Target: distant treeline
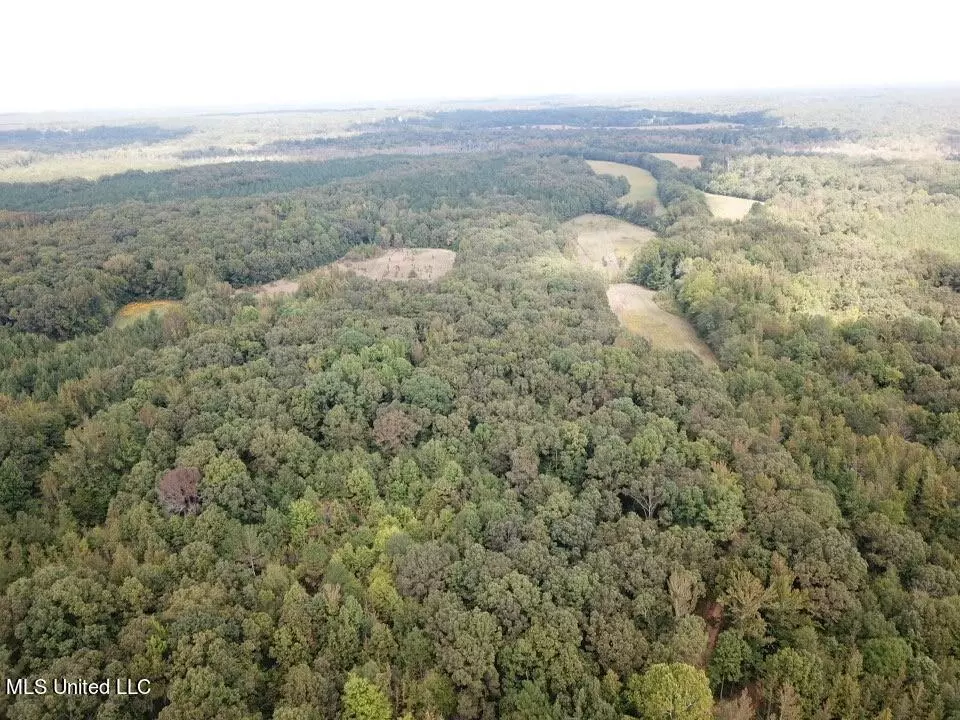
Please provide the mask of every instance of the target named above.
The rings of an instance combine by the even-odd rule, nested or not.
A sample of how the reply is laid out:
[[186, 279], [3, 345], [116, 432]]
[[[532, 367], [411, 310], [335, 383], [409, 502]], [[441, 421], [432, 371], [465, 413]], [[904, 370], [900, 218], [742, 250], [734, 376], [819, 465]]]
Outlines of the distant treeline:
[[94, 206], [132, 201], [159, 202], [197, 199], [202, 197], [215, 198], [235, 197], [288, 191], [300, 188], [317, 186], [343, 178], [363, 175], [378, 169], [410, 162], [408, 158], [379, 156], [375, 158], [333, 160], [325, 163], [313, 162], [288, 163], [276, 162], [242, 162], [208, 165], [156, 172], [132, 171], [95, 180], [71, 179], [45, 183], [0, 183], [0, 209], [27, 211], [47, 211], [79, 206]]
[[566, 125], [586, 128], [651, 126], [664, 125], [688, 125], [710, 123], [729, 123], [752, 126], [774, 126], [780, 124], [780, 120], [769, 115], [767, 111], [753, 111], [730, 114], [639, 109], [626, 109], [598, 106], [570, 107], [496, 110], [462, 109], [433, 113], [426, 117], [417, 117], [408, 119], [390, 118], [378, 124], [387, 126], [405, 123], [422, 126], [464, 128], [490, 128], [510, 126]]
[[103, 149], [134, 143], [152, 144], [181, 138], [191, 133], [193, 128], [165, 128], [153, 125], [127, 125], [125, 126], [99, 126], [90, 128], [69, 130], [28, 128], [15, 130], [0, 131], [0, 148], [25, 150], [49, 153], [61, 153]]
[[[538, 126], [487, 127], [481, 125], [453, 127], [393, 122], [374, 132], [364, 133], [346, 138], [329, 138], [323, 137], [275, 141], [254, 150], [250, 154], [260, 154], [264, 152], [328, 156], [337, 154], [352, 155], [388, 153], [426, 154], [430, 152], [505, 152], [542, 153], [575, 146], [582, 152], [597, 149], [610, 152], [676, 152], [697, 154], [752, 153], [780, 154], [786, 148], [800, 151], [811, 144], [856, 139], [856, 134], [823, 127], [807, 128], [775, 126], [722, 126], [691, 128], [677, 126], [659, 129], [655, 126], [639, 127], [612, 127], [562, 130]], [[208, 148], [204, 156], [229, 156], [235, 153], [227, 148]]]

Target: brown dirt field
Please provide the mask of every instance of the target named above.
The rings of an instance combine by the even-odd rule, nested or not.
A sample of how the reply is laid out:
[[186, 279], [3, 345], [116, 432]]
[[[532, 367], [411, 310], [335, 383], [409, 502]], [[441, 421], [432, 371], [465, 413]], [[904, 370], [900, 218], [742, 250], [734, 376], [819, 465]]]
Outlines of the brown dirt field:
[[620, 283], [611, 285], [607, 292], [608, 301], [611, 309], [628, 331], [638, 334], [648, 339], [654, 347], [669, 350], [689, 350], [698, 356], [706, 365], [716, 366], [716, 359], [709, 347], [698, 337], [692, 327], [686, 320], [664, 310], [654, 302], [655, 292], [633, 284]]
[[391, 250], [376, 257], [365, 259], [342, 259], [330, 266], [346, 272], [352, 272], [376, 280], [402, 281], [416, 279], [433, 281], [441, 278], [452, 270], [457, 254], [452, 250], [423, 248], [411, 249], [403, 248]]
[[[415, 279], [434, 281], [449, 273], [453, 266], [456, 256], [455, 252], [442, 249], [394, 249], [372, 258], [364, 259], [346, 257], [313, 271], [308, 275], [318, 275], [326, 273], [333, 269], [341, 272], [352, 273], [376, 280], [403, 281]], [[286, 278], [261, 285], [241, 288], [236, 292], [251, 292], [259, 299], [269, 298], [296, 293], [300, 288], [303, 277], [294, 279]]]
[[741, 220], [758, 201], [730, 196], [705, 193], [707, 203], [713, 215], [717, 218], [735, 220]]
[[567, 248], [567, 254], [581, 265], [604, 272], [611, 281], [621, 279], [634, 254], [655, 235], [651, 230], [605, 215], [587, 214], [573, 219], [563, 225], [577, 235]]
[[693, 169], [699, 169], [701, 165], [702, 156], [693, 154], [675, 153], [652, 153], [656, 158], [671, 162], [680, 168]]

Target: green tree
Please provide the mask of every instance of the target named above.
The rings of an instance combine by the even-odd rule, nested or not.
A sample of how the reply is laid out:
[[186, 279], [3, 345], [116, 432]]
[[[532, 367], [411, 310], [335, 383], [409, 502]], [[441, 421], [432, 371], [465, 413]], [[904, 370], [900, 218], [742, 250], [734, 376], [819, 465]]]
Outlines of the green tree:
[[252, 479], [245, 465], [234, 450], [229, 450], [213, 458], [205, 465], [203, 477], [200, 484], [200, 495], [204, 505], [216, 504], [224, 509], [234, 518], [247, 522], [260, 520], [266, 503], [262, 489]]
[[707, 677], [703, 671], [682, 663], [654, 664], [641, 675], [632, 675], [627, 684], [627, 695], [630, 702], [645, 720], [708, 720], [712, 717], [713, 701]]
[[719, 688], [720, 696], [724, 694], [725, 686], [740, 684], [744, 677], [746, 664], [750, 657], [750, 647], [739, 633], [727, 629], [719, 634], [714, 651], [710, 659], [709, 670], [710, 679], [714, 687]]
[[344, 686], [342, 697], [343, 711], [341, 717], [345, 720], [390, 720], [393, 716], [390, 702], [382, 690], [372, 682], [358, 675], [351, 673]]

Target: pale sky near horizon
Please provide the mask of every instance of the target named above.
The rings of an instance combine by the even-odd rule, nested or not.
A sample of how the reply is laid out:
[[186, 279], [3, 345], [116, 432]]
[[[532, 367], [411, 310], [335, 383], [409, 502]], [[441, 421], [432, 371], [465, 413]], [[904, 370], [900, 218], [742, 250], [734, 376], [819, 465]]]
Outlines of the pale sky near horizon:
[[499, 0], [468, 4], [446, 1], [305, 3], [280, 0], [264, 3], [170, 0], [161, 4], [122, 0], [7, 2], [0, 14], [6, 30], [0, 46], [0, 65], [5, 73], [0, 92], [0, 112], [19, 112], [245, 105], [311, 105], [559, 94], [617, 94], [630, 95], [760, 89], [960, 83], [955, 33], [960, 14], [956, 1], [915, 0], [909, 4], [834, 0], [786, 3], [773, 0], [584, 2]]

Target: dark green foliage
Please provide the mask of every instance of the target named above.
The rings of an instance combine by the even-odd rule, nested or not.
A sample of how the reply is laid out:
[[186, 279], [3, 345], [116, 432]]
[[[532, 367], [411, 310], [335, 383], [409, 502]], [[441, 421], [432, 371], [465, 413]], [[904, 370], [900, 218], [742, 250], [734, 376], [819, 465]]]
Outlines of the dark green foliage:
[[179, 139], [192, 132], [191, 128], [167, 128], [151, 125], [126, 125], [124, 126], [101, 126], [71, 130], [26, 128], [22, 129], [0, 131], [0, 148], [6, 147], [48, 153], [62, 153], [104, 149], [136, 143], [141, 144], [152, 144]]
[[[721, 161], [732, 153], [766, 152], [778, 154], [815, 143], [857, 139], [861, 134], [855, 130], [841, 131], [835, 128], [787, 126], [781, 119], [762, 111], [723, 113], [697, 113], [669, 110], [631, 110], [596, 108], [546, 108], [531, 110], [459, 110], [435, 113], [425, 118], [394, 118], [357, 128], [365, 131], [346, 138], [319, 137], [271, 142], [249, 153], [281, 152], [312, 157], [328, 157], [333, 153], [355, 154], [394, 152], [434, 153], [459, 152], [563, 153], [568, 154], [676, 152], [702, 154]], [[186, 153], [182, 157], [233, 157], [242, 153], [233, 148], [214, 147]], [[706, 127], [695, 127], [701, 123], [715, 123]]]
[[150, 203], [259, 195], [321, 185], [347, 177], [361, 176], [381, 168], [408, 162], [399, 158], [377, 158], [291, 163], [266, 162], [208, 165], [158, 172], [132, 171], [94, 181], [78, 180], [64, 180], [47, 183], [0, 183], [0, 208], [7, 210], [46, 211], [82, 206], [94, 206], [135, 201]]

